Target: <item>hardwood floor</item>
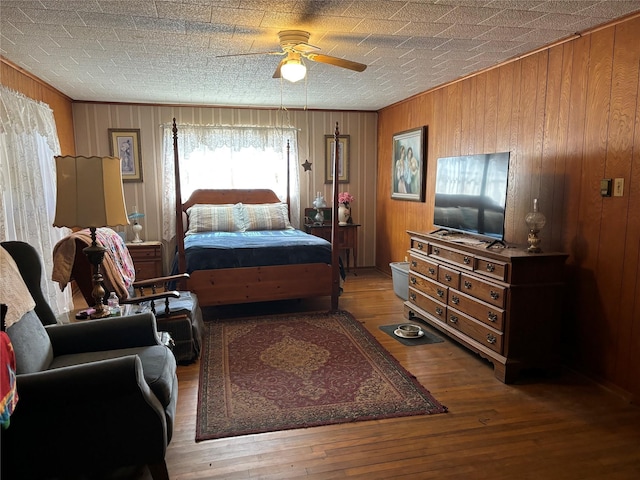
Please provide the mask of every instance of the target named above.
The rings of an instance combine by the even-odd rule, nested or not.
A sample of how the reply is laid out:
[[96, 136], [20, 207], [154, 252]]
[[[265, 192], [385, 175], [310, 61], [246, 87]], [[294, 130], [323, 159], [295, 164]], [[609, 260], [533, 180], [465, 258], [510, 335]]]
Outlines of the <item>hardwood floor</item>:
[[[175, 432], [166, 456], [171, 479], [327, 479], [350, 478], [383, 479], [635, 479], [640, 478], [640, 408], [575, 373], [566, 371], [557, 377], [527, 378], [514, 385], [504, 385], [495, 378], [491, 365], [452, 341], [419, 346], [405, 346], [380, 330], [378, 326], [403, 322], [402, 301], [394, 294], [391, 278], [372, 269], [361, 269], [348, 277], [339, 308], [349, 311], [368, 328], [389, 351], [441, 402], [449, 408], [449, 413], [430, 416], [389, 419], [244, 436], [194, 443], [199, 363], [179, 367], [179, 399]], [[206, 316], [250, 315], [266, 309], [262, 305], [208, 310]], [[326, 310], [330, 306], [329, 299], [279, 304], [280, 309]], [[150, 479], [148, 472], [141, 472], [136, 478]]]

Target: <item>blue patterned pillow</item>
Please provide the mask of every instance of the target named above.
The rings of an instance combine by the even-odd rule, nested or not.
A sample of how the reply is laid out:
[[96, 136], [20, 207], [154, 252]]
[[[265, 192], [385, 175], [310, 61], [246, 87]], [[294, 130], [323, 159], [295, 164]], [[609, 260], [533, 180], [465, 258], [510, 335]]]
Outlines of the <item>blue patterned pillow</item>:
[[217, 205], [203, 204], [197, 204], [187, 209], [188, 221], [189, 228], [185, 234], [187, 235], [200, 232], [210, 232], [221, 231], [226, 232], [243, 231], [243, 225], [242, 204], [234, 204]]
[[290, 224], [287, 204], [283, 203], [274, 203], [270, 204], [243, 204], [244, 222], [244, 230], [248, 231], [263, 230], [276, 230], [293, 229], [294, 227]]

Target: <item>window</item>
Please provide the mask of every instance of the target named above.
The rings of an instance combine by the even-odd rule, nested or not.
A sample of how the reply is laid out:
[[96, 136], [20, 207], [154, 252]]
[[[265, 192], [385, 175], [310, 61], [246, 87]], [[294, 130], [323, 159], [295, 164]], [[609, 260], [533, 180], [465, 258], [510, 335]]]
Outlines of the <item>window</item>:
[[[297, 143], [297, 129], [287, 127], [197, 126], [191, 125], [178, 125], [178, 148], [182, 201], [186, 200], [195, 189], [264, 188], [273, 190], [283, 202], [287, 199], [287, 172], [291, 173], [289, 177], [291, 222], [295, 226], [299, 226], [299, 191]], [[172, 126], [164, 126], [163, 185], [163, 239], [169, 240], [175, 236], [175, 183]], [[289, 145], [289, 163], [287, 166], [287, 141]]]

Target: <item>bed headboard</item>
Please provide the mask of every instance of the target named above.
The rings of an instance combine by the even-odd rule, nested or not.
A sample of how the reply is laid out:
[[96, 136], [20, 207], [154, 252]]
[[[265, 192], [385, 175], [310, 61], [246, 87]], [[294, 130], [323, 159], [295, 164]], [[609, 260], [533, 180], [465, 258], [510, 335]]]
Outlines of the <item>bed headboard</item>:
[[277, 203], [282, 202], [273, 191], [268, 189], [200, 189], [194, 191], [191, 195], [188, 200], [183, 203], [182, 208], [184, 212], [190, 207], [196, 204], [232, 204], [241, 203], [250, 204]]

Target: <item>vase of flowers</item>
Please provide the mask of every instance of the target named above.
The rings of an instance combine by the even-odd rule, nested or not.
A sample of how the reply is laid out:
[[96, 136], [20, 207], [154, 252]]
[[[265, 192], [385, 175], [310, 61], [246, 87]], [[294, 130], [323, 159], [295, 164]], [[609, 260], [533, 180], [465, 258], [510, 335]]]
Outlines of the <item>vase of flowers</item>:
[[351, 212], [350, 203], [356, 199], [348, 192], [340, 192], [338, 198], [338, 217], [339, 225], [344, 225], [348, 224], [351, 217]]

